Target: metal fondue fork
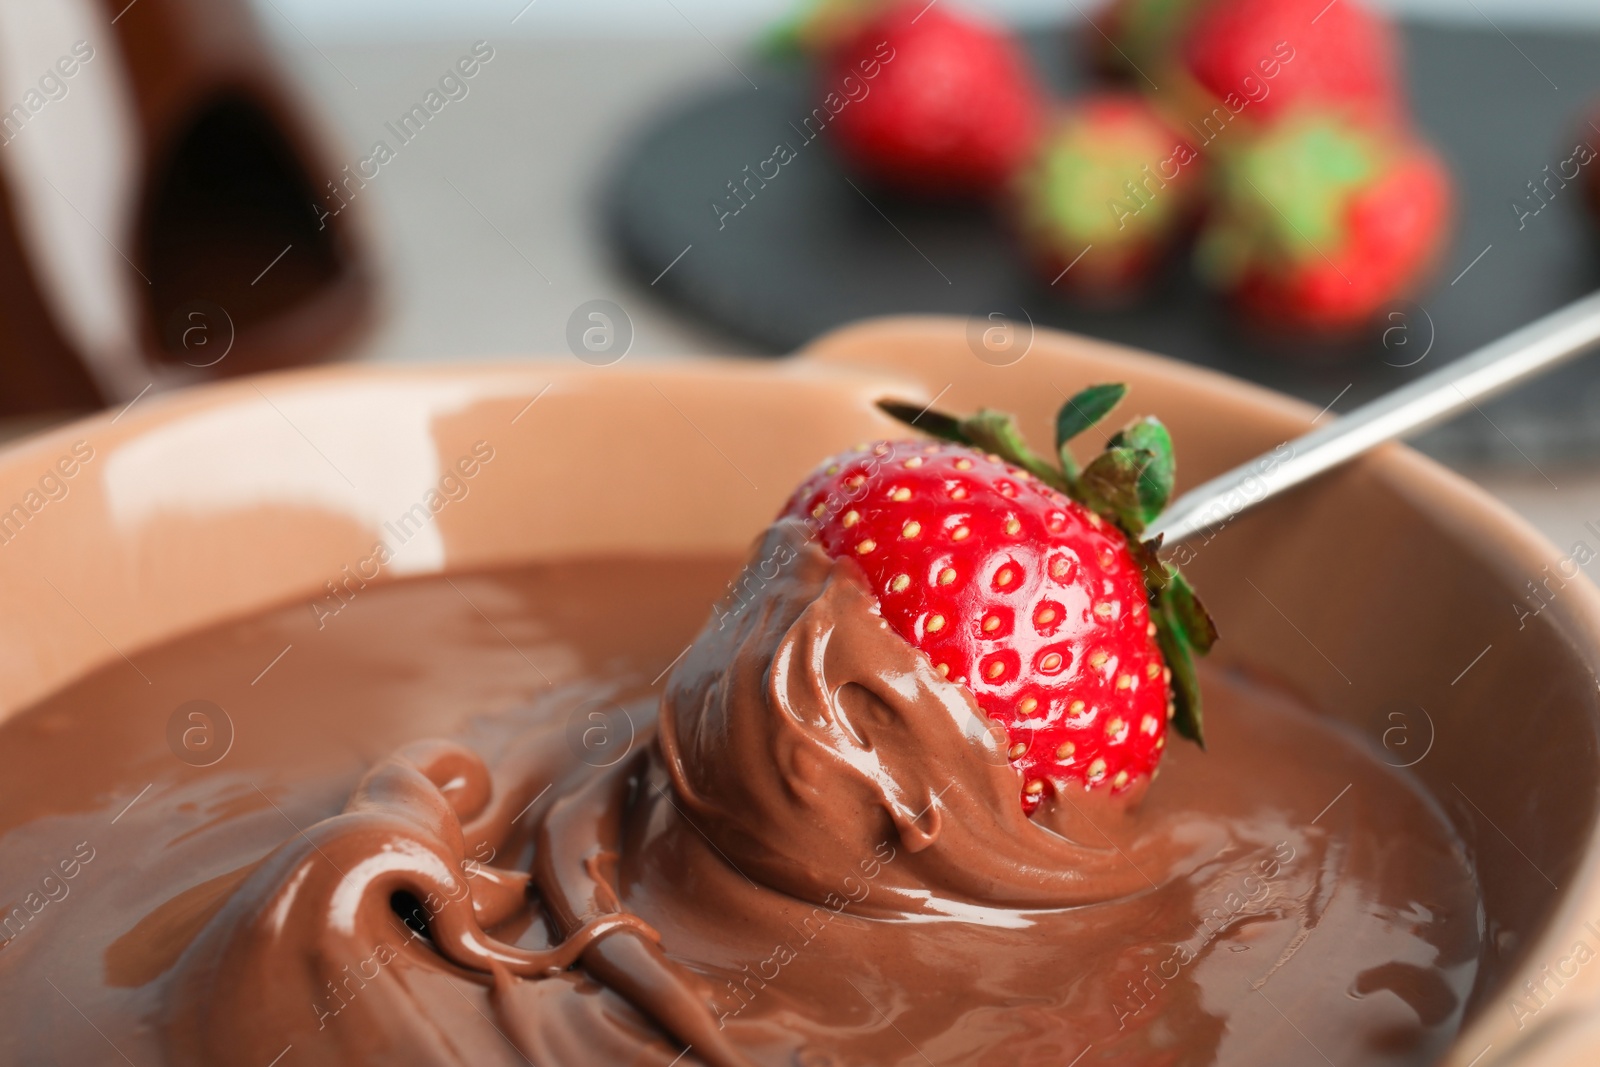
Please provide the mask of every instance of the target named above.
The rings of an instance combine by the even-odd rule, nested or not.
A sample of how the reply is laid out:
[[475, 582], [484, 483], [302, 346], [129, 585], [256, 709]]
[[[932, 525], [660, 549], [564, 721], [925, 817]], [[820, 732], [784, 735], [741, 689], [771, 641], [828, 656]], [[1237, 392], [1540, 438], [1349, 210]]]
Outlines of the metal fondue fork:
[[1145, 530], [1144, 537], [1164, 534], [1169, 547], [1230, 521], [1243, 511], [1342, 464], [1383, 443], [1412, 435], [1571, 359], [1600, 342], [1600, 295], [1597, 291], [1428, 374], [1274, 450], [1214, 478], [1180, 496]]

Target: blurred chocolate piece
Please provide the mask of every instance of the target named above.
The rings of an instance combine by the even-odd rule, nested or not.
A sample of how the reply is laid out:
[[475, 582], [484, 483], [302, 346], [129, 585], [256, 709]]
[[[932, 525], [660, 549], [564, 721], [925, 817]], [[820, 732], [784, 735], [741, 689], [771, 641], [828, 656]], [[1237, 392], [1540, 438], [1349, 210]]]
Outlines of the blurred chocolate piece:
[[0, 0], [0, 335], [0, 416], [127, 403], [143, 391], [326, 358], [354, 339], [371, 315], [375, 288], [356, 213], [319, 211], [318, 189], [334, 174], [316, 132], [279, 71], [246, 0]]

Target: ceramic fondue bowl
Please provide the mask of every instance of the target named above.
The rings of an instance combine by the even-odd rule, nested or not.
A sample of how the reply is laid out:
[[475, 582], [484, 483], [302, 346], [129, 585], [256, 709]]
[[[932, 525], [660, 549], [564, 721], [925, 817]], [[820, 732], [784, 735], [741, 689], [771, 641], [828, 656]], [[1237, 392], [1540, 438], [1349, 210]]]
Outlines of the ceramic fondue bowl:
[[[493, 442], [496, 464], [464, 503], [444, 509], [381, 579], [585, 556], [744, 552], [795, 484], [825, 454], [897, 430], [872, 404], [888, 394], [964, 411], [986, 406], [1012, 410], [1041, 441], [1062, 398], [1091, 381], [1128, 381], [1132, 408], [1164, 419], [1178, 445], [1180, 490], [1305, 432], [1316, 413], [1304, 405], [1200, 369], [1071, 336], [1039, 331], [1022, 357], [1002, 367], [976, 357], [963, 320], [904, 318], [868, 322], [824, 337], [787, 363], [633, 362], [597, 369], [566, 361], [432, 368], [342, 367], [283, 373], [148, 398], [122, 414], [83, 420], [12, 446], [0, 454], [0, 582], [12, 609], [0, 614], [0, 717], [10, 716], [89, 672], [201, 627], [320, 595], [328, 578], [361, 554], [477, 440]], [[1567, 557], [1482, 492], [1404, 447], [1392, 446], [1267, 504], [1189, 546], [1187, 569], [1221, 625], [1218, 664], [1272, 680], [1418, 780], [1453, 824], [1480, 882], [1483, 948], [1462, 1031], [1444, 1061], [1455, 1066], [1591, 1064], [1600, 1053], [1600, 965], [1583, 965], [1600, 945], [1600, 854], [1594, 838], [1600, 803], [1600, 598]], [[693, 491], [684, 491], [683, 464], [697, 470]]]

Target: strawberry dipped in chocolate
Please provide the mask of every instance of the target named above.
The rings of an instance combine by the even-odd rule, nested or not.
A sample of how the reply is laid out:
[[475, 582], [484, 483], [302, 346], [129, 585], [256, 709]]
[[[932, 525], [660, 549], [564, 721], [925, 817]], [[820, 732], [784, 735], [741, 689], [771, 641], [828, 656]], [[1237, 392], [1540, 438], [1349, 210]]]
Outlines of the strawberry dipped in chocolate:
[[1155, 418], [1136, 420], [1114, 435], [1100, 455], [1080, 470], [1067, 443], [1108, 413], [1126, 391], [1120, 384], [1091, 387], [1069, 400], [1057, 418], [1058, 462], [1050, 462], [1028, 449], [1012, 416], [987, 410], [963, 419], [887, 401], [883, 410], [940, 440], [879, 442], [831, 458], [797, 489], [779, 516], [807, 521], [824, 552], [859, 566], [890, 629], [925, 654], [941, 677], [970, 689], [980, 709], [1006, 732], [1009, 761], [1018, 772], [1022, 807], [1031, 814], [1052, 791], [1077, 789], [1123, 794], [1153, 777], [1171, 726], [1197, 743], [1202, 740], [1200, 698], [1192, 658], [1210, 649], [1216, 630], [1185, 579], [1156, 557], [1157, 541], [1141, 541], [1140, 532], [1164, 507], [1173, 486], [1174, 464], [1169, 434]]

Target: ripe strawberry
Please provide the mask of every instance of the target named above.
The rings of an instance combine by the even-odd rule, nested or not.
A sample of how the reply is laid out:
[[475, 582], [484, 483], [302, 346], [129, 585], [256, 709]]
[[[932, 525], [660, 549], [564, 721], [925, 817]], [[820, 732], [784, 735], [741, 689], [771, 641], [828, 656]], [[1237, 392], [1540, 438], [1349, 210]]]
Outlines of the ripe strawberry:
[[1401, 113], [1397, 42], [1390, 22], [1354, 0], [1214, 0], [1202, 7], [1190, 26], [1181, 47], [1181, 62], [1197, 83], [1216, 100], [1248, 100], [1251, 120], [1260, 123], [1305, 106], [1337, 109], [1366, 120], [1391, 120]]
[[[1187, 736], [1200, 740], [1200, 707], [1189, 650], [1208, 650], [1215, 631], [1184, 580], [1155, 558], [1155, 543], [1138, 542], [1137, 533], [1165, 505], [1173, 474], [1169, 437], [1153, 418], [1132, 423], [1081, 474], [1063, 446], [1059, 469], [1027, 450], [1010, 416], [987, 411], [963, 420], [887, 402], [883, 409], [946, 440], [879, 442], [832, 458], [795, 491], [781, 515], [808, 521], [824, 551], [860, 565], [891, 628], [926, 654], [942, 676], [971, 688], [979, 707], [1007, 731], [1011, 761], [1021, 774], [1021, 803], [1030, 814], [1050, 791], [1075, 785], [1120, 794], [1153, 774], [1165, 743], [1168, 718]], [[1082, 392], [1064, 407], [1057, 423], [1061, 444], [1108, 412], [1126, 390], [1121, 386], [1099, 386]]]
[[1385, 303], [1408, 294], [1435, 259], [1446, 234], [1451, 200], [1450, 178], [1440, 161], [1425, 145], [1391, 134], [1370, 130], [1336, 116], [1307, 113], [1284, 123], [1221, 162], [1210, 219], [1196, 251], [1201, 274], [1214, 286], [1230, 293], [1243, 310], [1268, 323], [1332, 331], [1356, 329], [1376, 315]]
[[[835, 50], [821, 68], [821, 90], [838, 98], [841, 84], [862, 84], [867, 91], [857, 99], [842, 102], [830, 126], [846, 162], [869, 180], [907, 194], [926, 197], [983, 196], [998, 192], [1033, 151], [1041, 120], [1042, 97], [1019, 47], [1000, 29], [941, 5], [912, 0], [891, 6], [864, 24], [853, 39]], [[860, 77], [864, 69], [878, 72], [868, 81]]]
[[1201, 185], [1201, 158], [1193, 146], [1177, 135], [1143, 98], [1129, 93], [1100, 93], [1064, 108], [1034, 162], [1017, 181], [1015, 213], [1020, 234], [1042, 277], [1053, 286], [1113, 302], [1130, 296], [1150, 277], [1195, 217]]

